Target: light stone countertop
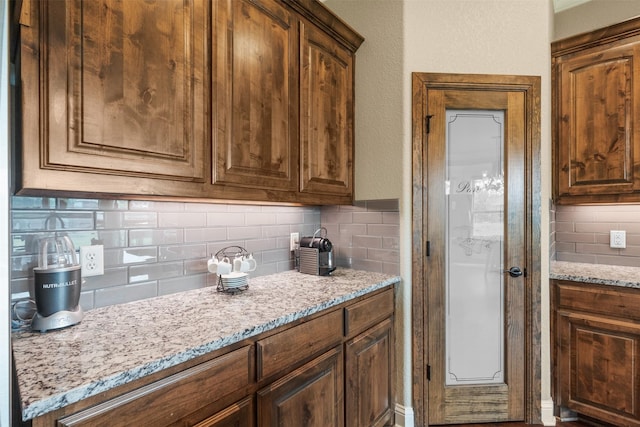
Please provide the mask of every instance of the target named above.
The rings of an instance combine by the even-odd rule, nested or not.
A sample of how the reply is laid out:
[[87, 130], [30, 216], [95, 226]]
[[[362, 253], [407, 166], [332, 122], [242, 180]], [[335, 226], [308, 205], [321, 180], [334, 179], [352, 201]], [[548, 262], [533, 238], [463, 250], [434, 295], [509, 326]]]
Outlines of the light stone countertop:
[[24, 421], [30, 419], [99, 393], [192, 359], [199, 356], [385, 287], [400, 282], [400, 277], [347, 269], [338, 269], [330, 276], [319, 277], [291, 271], [249, 279], [249, 289], [235, 295], [221, 293], [211, 287], [87, 311], [81, 324], [64, 329], [45, 333], [19, 332], [12, 334], [12, 344]]
[[550, 265], [550, 278], [555, 279], [616, 286], [635, 288], [640, 288], [640, 267], [632, 267], [611, 265], [552, 261]]

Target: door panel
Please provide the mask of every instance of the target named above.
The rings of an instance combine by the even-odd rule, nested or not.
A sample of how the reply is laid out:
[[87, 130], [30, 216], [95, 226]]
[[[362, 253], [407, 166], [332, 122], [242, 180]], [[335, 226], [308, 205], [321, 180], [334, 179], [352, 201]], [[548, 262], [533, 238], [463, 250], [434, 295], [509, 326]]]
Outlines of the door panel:
[[524, 95], [520, 92], [433, 89], [427, 92], [426, 112], [430, 117], [426, 162], [428, 182], [424, 188], [427, 213], [424, 226], [430, 245], [430, 256], [426, 259], [427, 315], [428, 343], [427, 358], [432, 371], [428, 387], [429, 424], [524, 420], [524, 281], [522, 276], [512, 277], [503, 271], [513, 266], [525, 268], [524, 233], [525, 229], [524, 194]]
[[[43, 33], [46, 43], [41, 57], [43, 119], [41, 169], [78, 171], [111, 175], [153, 177], [181, 181], [203, 182], [205, 178], [206, 89], [203, 83], [207, 72], [205, 43], [207, 3], [199, 0], [154, 2], [136, 1], [119, 2], [103, 0], [87, 2], [43, 2], [42, 12], [48, 25]], [[162, 29], [157, 31], [146, 31], [147, 28]]]

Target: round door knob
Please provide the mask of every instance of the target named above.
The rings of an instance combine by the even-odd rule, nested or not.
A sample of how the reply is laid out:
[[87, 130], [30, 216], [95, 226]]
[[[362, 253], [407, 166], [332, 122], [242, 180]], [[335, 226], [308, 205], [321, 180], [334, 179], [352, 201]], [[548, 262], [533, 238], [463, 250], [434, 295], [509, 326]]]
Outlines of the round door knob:
[[509, 273], [510, 276], [513, 277], [519, 277], [523, 275], [523, 272], [519, 267], [515, 266], [507, 270], [504, 270], [504, 272]]

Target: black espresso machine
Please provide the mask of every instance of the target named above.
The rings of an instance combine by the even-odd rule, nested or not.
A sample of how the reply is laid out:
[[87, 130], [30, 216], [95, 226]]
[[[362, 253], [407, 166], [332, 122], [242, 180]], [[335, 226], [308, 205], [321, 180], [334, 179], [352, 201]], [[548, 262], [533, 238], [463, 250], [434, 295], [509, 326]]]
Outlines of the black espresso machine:
[[333, 253], [333, 246], [330, 240], [326, 237], [327, 233], [326, 228], [322, 227], [315, 231], [312, 237], [302, 237], [299, 242], [298, 255], [298, 268], [299, 272], [309, 274], [323, 276], [331, 274], [336, 268], [334, 264]]

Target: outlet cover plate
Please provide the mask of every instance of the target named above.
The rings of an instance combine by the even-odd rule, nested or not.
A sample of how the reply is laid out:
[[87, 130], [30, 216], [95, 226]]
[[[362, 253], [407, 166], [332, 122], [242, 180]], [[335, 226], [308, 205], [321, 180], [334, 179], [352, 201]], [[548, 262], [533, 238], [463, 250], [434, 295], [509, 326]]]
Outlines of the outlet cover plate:
[[104, 273], [104, 262], [103, 245], [93, 245], [91, 246], [80, 246], [81, 277], [85, 277], [103, 275]]
[[293, 251], [297, 249], [299, 245], [299, 232], [292, 232], [290, 235], [290, 251]]
[[610, 233], [610, 247], [613, 248], [626, 248], [626, 232], [623, 230], [611, 230]]

